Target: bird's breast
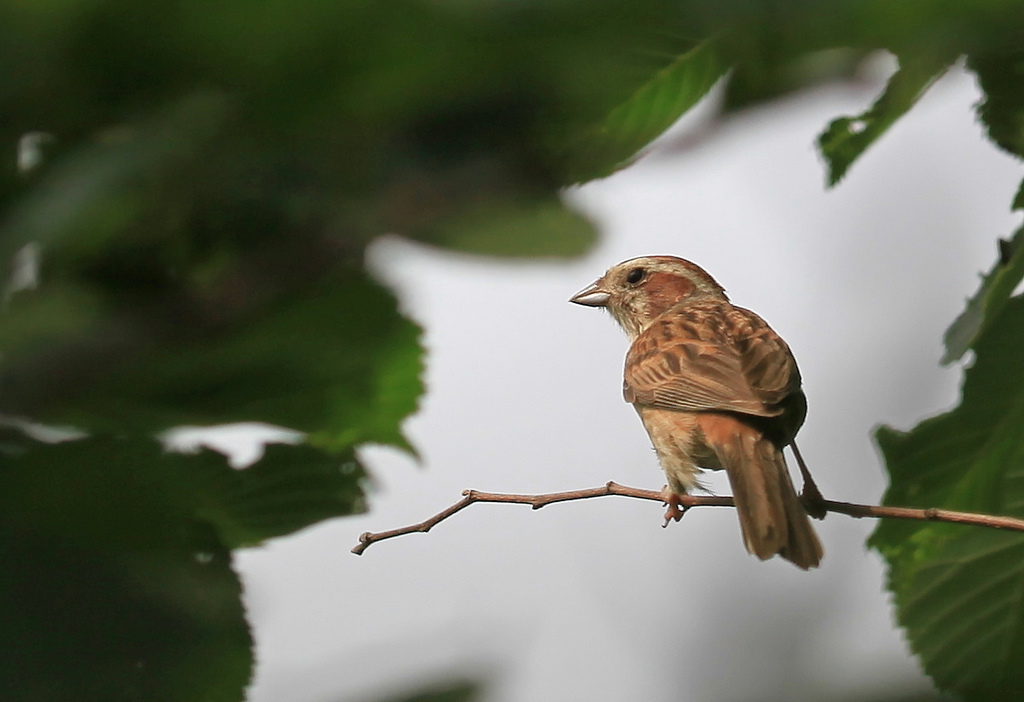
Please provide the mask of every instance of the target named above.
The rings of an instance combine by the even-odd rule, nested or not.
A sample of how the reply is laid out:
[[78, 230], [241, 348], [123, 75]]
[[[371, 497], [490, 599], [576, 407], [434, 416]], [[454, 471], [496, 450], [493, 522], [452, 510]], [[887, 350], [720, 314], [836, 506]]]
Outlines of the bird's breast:
[[647, 432], [663, 469], [673, 490], [686, 491], [697, 486], [700, 467], [719, 471], [722, 467], [714, 451], [710, 449], [700, 428], [697, 414], [656, 408], [644, 405], [634, 405]]

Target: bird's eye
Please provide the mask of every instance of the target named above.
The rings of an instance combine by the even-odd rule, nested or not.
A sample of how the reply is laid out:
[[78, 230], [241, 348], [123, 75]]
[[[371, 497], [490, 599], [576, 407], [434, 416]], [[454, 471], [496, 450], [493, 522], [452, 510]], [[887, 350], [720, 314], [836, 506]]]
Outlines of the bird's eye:
[[628, 274], [626, 279], [629, 284], [634, 285], [640, 282], [644, 278], [646, 271], [642, 268], [633, 268]]

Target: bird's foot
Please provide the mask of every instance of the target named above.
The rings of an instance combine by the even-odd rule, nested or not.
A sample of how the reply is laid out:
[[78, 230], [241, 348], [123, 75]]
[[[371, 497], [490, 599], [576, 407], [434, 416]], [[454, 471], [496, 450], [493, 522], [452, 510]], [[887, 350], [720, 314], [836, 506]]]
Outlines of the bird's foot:
[[669, 507], [664, 515], [665, 521], [662, 528], [667, 527], [671, 521], [680, 521], [684, 515], [687, 508], [682, 503], [679, 495], [672, 490], [667, 484], [661, 492], [663, 503]]
[[802, 502], [809, 516], [819, 520], [824, 519], [827, 513], [827, 506], [826, 501], [811, 475], [795, 442], [792, 442], [791, 448], [798, 463], [804, 483], [800, 496]]
[[805, 484], [800, 496], [803, 505], [809, 516], [819, 520], [824, 519], [827, 514], [827, 505], [824, 498], [814, 482], [812, 481]]

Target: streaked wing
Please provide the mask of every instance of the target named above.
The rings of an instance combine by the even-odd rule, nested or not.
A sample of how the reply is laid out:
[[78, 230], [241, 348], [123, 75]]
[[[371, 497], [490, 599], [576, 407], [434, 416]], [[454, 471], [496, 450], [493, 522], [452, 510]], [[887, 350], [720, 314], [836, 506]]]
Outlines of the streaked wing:
[[677, 411], [723, 410], [762, 416], [778, 416], [784, 411], [776, 405], [799, 388], [800, 381], [795, 362], [785, 342], [758, 316], [747, 310], [730, 306], [724, 309], [718, 305], [669, 310], [634, 341], [627, 357], [624, 384], [624, 395], [627, 401]]

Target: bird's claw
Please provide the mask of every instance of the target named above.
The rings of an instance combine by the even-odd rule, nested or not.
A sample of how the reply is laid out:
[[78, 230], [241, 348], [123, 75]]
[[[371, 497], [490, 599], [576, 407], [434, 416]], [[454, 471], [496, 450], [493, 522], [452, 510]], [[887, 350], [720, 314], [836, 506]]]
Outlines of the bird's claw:
[[667, 527], [671, 521], [680, 521], [685, 514], [687, 507], [682, 504], [680, 497], [666, 485], [661, 491], [663, 502], [668, 508], [664, 516], [664, 520], [663, 528]]
[[800, 495], [801, 501], [810, 517], [821, 520], [827, 515], [827, 505], [824, 498], [814, 483], [806, 483]]

